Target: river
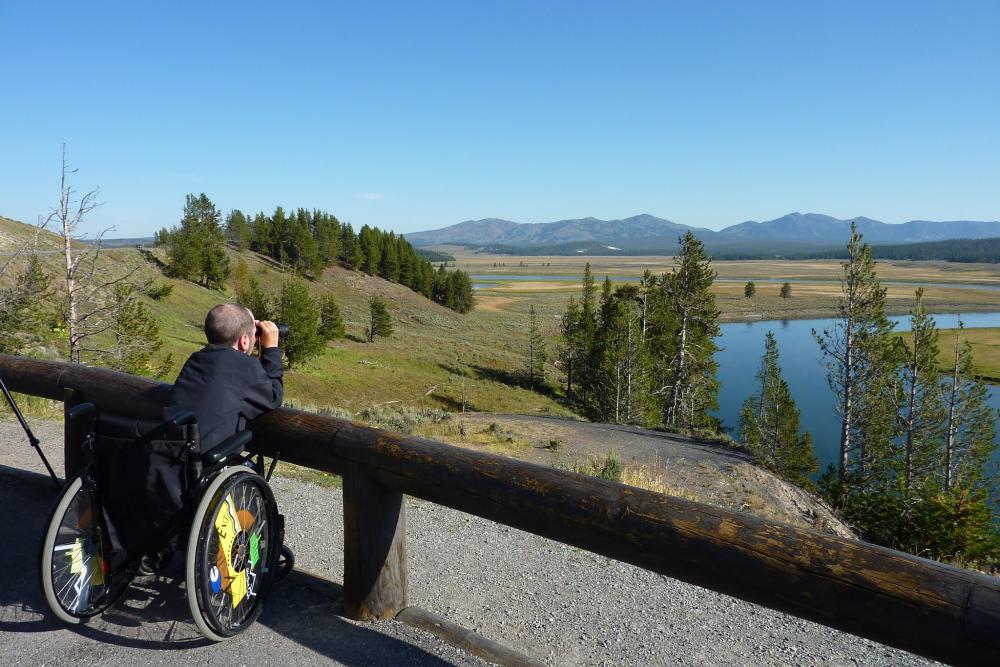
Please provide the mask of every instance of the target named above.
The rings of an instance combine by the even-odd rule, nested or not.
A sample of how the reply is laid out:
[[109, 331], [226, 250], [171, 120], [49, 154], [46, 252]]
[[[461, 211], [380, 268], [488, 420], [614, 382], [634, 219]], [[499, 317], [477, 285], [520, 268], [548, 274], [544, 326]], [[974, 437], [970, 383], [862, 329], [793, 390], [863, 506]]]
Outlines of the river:
[[[806, 320], [775, 320], [721, 324], [721, 337], [715, 341], [722, 348], [716, 355], [720, 383], [719, 410], [715, 413], [735, 437], [740, 408], [747, 397], [758, 390], [756, 375], [764, 349], [765, 334], [769, 330], [775, 334], [783, 376], [788, 383], [793, 397], [801, 413], [801, 426], [812, 433], [817, 455], [821, 462], [821, 471], [829, 463], [836, 464], [839, 448], [839, 420], [835, 410], [834, 394], [828, 386], [819, 348], [811, 333], [812, 328], [820, 331], [833, 326], [836, 320], [832, 318]], [[962, 320], [967, 328], [1000, 327], [1000, 312], [962, 314]], [[957, 328], [959, 315], [954, 314], [935, 314], [934, 318], [938, 328]], [[994, 409], [1000, 409], [1000, 386], [991, 385], [989, 402]], [[909, 316], [896, 316], [889, 319], [896, 322], [896, 331], [909, 331]], [[993, 441], [1000, 447], [1000, 431]], [[1000, 452], [994, 451], [994, 460], [1000, 460]]]
[[[582, 285], [581, 275], [561, 274], [473, 274], [471, 277], [474, 289], [490, 289], [506, 282], [574, 282]], [[925, 282], [917, 281], [882, 281], [882, 285], [906, 285], [929, 287], [1000, 291], [1000, 284], [996, 283]], [[759, 278], [733, 277], [715, 278], [716, 283], [744, 283], [751, 280], [757, 283], [782, 283], [830, 285], [841, 285], [840, 279]], [[639, 283], [641, 275], [609, 275], [609, 280], [614, 283], [627, 282]], [[595, 284], [601, 284], [605, 276], [595, 276]]]

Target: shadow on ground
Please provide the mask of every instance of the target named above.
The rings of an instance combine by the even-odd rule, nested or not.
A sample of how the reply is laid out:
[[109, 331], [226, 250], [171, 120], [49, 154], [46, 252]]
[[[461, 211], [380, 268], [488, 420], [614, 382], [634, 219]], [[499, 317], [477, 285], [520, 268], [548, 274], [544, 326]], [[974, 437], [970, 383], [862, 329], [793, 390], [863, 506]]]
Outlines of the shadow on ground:
[[[0, 466], [0, 540], [0, 647], [0, 657], [16, 655], [61, 664], [73, 663], [80, 652], [118, 658], [126, 648], [134, 663], [141, 664], [144, 659], [136, 650], [157, 651], [157, 660], [168, 664], [187, 665], [196, 654], [209, 651], [222, 664], [273, 662], [287, 657], [289, 664], [320, 661], [348, 665], [391, 664], [424, 665], [452, 665], [416, 645], [378, 630], [379, 626], [358, 625], [342, 617], [338, 585], [304, 586], [310, 577], [298, 575], [274, 588], [259, 622], [238, 639], [217, 646], [201, 638], [191, 619], [183, 585], [183, 564], [179, 554], [161, 576], [135, 579], [123, 599], [108, 611], [82, 626], [69, 626], [56, 619], [48, 609], [41, 590], [37, 570], [42, 534], [56, 493], [47, 477]], [[415, 632], [399, 623], [387, 623], [381, 628], [412, 637]]]

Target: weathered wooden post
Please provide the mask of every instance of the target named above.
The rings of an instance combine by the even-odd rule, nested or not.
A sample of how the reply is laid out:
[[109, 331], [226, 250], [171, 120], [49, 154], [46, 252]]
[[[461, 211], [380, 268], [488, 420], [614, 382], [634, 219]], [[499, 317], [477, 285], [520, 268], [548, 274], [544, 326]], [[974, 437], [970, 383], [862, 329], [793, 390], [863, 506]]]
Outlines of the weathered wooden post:
[[344, 525], [345, 562], [344, 569], [344, 607], [346, 615], [352, 619], [366, 621], [392, 618], [407, 605], [406, 590], [405, 509], [403, 494], [381, 484], [371, 476], [364, 466], [352, 462], [343, 475]]

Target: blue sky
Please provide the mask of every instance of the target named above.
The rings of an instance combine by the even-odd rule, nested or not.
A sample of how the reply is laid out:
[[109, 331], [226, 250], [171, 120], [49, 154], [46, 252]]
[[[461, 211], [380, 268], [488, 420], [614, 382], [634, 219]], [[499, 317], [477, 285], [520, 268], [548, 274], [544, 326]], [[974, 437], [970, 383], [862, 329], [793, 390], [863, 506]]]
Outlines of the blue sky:
[[915, 219], [1000, 219], [1000, 2], [648, 2], [531, 2], [496, 3], [8, 2], [0, 4], [3, 56], [0, 60], [0, 214], [32, 223], [57, 201], [60, 146], [65, 141], [77, 190], [100, 186], [105, 205], [88, 220], [87, 232], [114, 224], [114, 236], [143, 236], [178, 222], [185, 194], [205, 192], [220, 208], [271, 212], [275, 206], [321, 208], [347, 221], [410, 232], [488, 216], [532, 223], [587, 216], [618, 218], [642, 212], [715, 229], [748, 219], [767, 220], [796, 210], [846, 217], [864, 215], [892, 223]]

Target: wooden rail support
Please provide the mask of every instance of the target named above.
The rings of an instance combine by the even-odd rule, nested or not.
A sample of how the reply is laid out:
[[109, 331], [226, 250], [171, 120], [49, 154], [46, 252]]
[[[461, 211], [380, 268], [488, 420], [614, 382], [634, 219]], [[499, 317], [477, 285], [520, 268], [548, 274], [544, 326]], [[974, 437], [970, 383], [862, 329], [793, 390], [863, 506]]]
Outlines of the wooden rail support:
[[345, 550], [344, 573], [344, 605], [346, 616], [363, 621], [391, 619], [407, 605], [406, 587], [405, 508], [403, 494], [380, 484], [360, 465], [353, 463], [343, 477], [344, 537]]

